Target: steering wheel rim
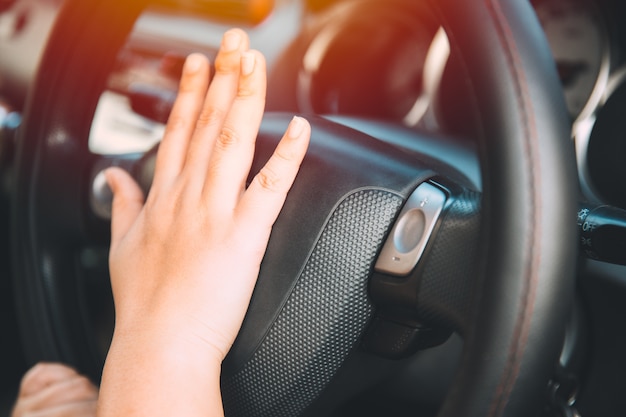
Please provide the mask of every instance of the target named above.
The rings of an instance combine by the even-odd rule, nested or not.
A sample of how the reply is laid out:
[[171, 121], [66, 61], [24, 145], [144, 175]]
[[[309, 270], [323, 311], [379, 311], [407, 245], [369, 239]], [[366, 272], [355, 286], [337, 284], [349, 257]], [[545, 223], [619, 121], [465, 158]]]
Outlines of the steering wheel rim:
[[[551, 56], [530, 4], [513, 0], [479, 0], [475, 1], [431, 0], [431, 6], [445, 28], [453, 48], [463, 62], [480, 116], [479, 149], [483, 182], [483, 218], [489, 218], [482, 229], [484, 277], [476, 284], [481, 298], [474, 302], [472, 325], [466, 337], [462, 363], [439, 416], [522, 416], [537, 411], [561, 347], [562, 335], [569, 310], [569, 301], [573, 298], [576, 235], [574, 210], [577, 194], [573, 149], [569, 139], [567, 115]], [[81, 341], [65, 333], [85, 334], [84, 329], [69, 329], [59, 314], [49, 314], [62, 303], [79, 304], [75, 289], [54, 286], [55, 271], [70, 271], [73, 260], [63, 259], [63, 252], [50, 245], [43, 249], [37, 242], [43, 226], [36, 221], [44, 211], [65, 213], [58, 218], [80, 216], [82, 206], [61, 204], [40, 208], [32, 190], [40, 187], [50, 159], [65, 161], [93, 116], [97, 96], [104, 86], [105, 77], [133, 22], [150, 1], [67, 0], [52, 31], [26, 110], [20, 138], [13, 198], [13, 252], [21, 328], [37, 330], [24, 336], [28, 358], [61, 360], [78, 365], [97, 379], [100, 362], [89, 349], [80, 348], [94, 343], [85, 336]], [[64, 178], [49, 179], [57, 200], [81, 202], [80, 189], [63, 190]], [[70, 223], [60, 239], [69, 244], [85, 231]], [[89, 161], [66, 160], [78, 172], [84, 173]], [[69, 108], [75, 111], [71, 118], [65, 113]], [[76, 107], [72, 101], [89, 104]], [[66, 226], [55, 224], [55, 231]], [[87, 73], [90, 77], [77, 83]]]

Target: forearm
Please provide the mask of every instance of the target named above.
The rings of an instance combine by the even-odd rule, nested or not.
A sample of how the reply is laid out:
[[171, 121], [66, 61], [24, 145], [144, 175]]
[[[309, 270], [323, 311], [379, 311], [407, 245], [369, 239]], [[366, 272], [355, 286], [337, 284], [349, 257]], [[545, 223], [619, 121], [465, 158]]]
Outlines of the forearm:
[[100, 392], [100, 397], [97, 416], [101, 417], [116, 416], [186, 416], [223, 417], [223, 411], [219, 384], [220, 380], [221, 362], [202, 341], [192, 336], [183, 336], [162, 329], [152, 330], [143, 329], [138, 332], [116, 331], [105, 365]]

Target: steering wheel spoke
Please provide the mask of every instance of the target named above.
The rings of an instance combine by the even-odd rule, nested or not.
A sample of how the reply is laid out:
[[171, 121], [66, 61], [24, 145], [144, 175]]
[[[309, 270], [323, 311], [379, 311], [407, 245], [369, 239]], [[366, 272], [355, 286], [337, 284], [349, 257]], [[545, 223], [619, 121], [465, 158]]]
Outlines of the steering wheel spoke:
[[112, 167], [121, 167], [132, 175], [145, 193], [149, 190], [152, 181], [156, 152], [158, 144], [154, 148], [145, 153], [133, 153], [114, 155], [98, 155], [94, 157], [94, 161], [90, 170], [90, 186], [88, 194], [89, 202], [89, 206], [93, 215], [102, 220], [109, 221], [111, 217], [111, 208], [113, 195], [106, 181], [105, 174], [106, 169]]
[[[453, 332], [463, 335], [467, 333], [469, 313], [471, 309], [472, 291], [479, 276], [478, 253], [480, 238], [480, 193], [451, 183], [443, 178], [435, 178], [428, 183], [420, 185], [409, 199], [384, 245], [395, 244], [398, 254], [389, 255], [383, 249], [370, 282], [370, 294], [377, 309], [377, 318], [365, 339], [364, 344], [368, 350], [385, 357], [398, 358], [409, 356], [418, 350], [428, 348], [441, 343]], [[403, 251], [402, 236], [404, 232], [398, 227], [406, 227], [402, 213], [425, 211], [422, 205], [439, 204], [436, 198], [439, 193], [445, 196], [441, 201], [440, 213], [430, 228], [418, 228], [421, 235], [420, 243], [425, 247], [423, 253], [410, 270], [395, 271], [389, 267], [380, 268], [381, 258], [391, 256], [391, 262], [400, 262], [399, 258], [408, 253]], [[437, 192], [434, 197], [419, 190], [427, 186], [429, 190], [436, 185]], [[420, 196], [416, 205], [410, 205], [411, 197]], [[429, 218], [427, 213], [416, 218]], [[380, 337], [381, 332], [386, 333], [385, 337]]]

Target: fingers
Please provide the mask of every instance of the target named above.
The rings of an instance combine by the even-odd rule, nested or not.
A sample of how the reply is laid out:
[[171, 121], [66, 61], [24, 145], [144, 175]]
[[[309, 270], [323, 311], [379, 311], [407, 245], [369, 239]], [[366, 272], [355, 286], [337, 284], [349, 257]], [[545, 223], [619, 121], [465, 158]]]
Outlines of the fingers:
[[[34, 412], [29, 412], [23, 417], [96, 417], [97, 413], [97, 399], [90, 400], [60, 405]], [[22, 417], [20, 416], [13, 416], [16, 417]]]
[[19, 396], [28, 396], [43, 389], [47, 386], [61, 380], [66, 379], [78, 375], [74, 369], [64, 365], [55, 363], [44, 363], [42, 362], [32, 367], [23, 377], [21, 382]]
[[[241, 75], [237, 88], [237, 93], [212, 150], [208, 173], [205, 167], [203, 174], [207, 177], [204, 190], [204, 198], [209, 201], [218, 200], [227, 208], [232, 209], [235, 205], [244, 189], [246, 180], [253, 158], [256, 139], [263, 115], [266, 90], [266, 70], [264, 57], [257, 51], [248, 51], [241, 56]], [[202, 167], [201, 163], [197, 166]]]
[[269, 237], [269, 232], [283, 205], [288, 192], [294, 181], [307, 149], [310, 138], [310, 125], [304, 118], [294, 117], [274, 153], [262, 169], [255, 177], [240, 201], [237, 211], [237, 215], [245, 231], [258, 230], [264, 236], [251, 236], [250, 240], [266, 241]]
[[[156, 161], [155, 174], [148, 201], [162, 190], [167, 196], [184, 194], [208, 203], [212, 215], [236, 212], [253, 213], [260, 209], [266, 216], [265, 225], [271, 226], [282, 206], [287, 192], [292, 184], [308, 145], [310, 127], [304, 119], [294, 118], [274, 155], [254, 180], [249, 190], [245, 191], [245, 182], [253, 159], [256, 138], [263, 115], [266, 92], [266, 64], [261, 52], [248, 50], [249, 40], [245, 32], [234, 29], [225, 33], [215, 64], [215, 74], [209, 86], [209, 63], [203, 56], [196, 54], [189, 55], [184, 67], [180, 87]], [[126, 234], [142, 210], [144, 197], [136, 183], [124, 171], [112, 169], [107, 172], [107, 179], [114, 193], [112, 224], [112, 246]], [[166, 184], [175, 184], [181, 186], [175, 192]]]
[[157, 190], [165, 183], [171, 183], [181, 171], [185, 161], [190, 137], [195, 128], [202, 104], [204, 101], [209, 82], [209, 62], [205, 57], [199, 54], [192, 54], [187, 59], [184, 65], [177, 96], [166, 126], [166, 130], [157, 155], [155, 174], [153, 182], [153, 189]]
[[30, 406], [33, 411], [48, 408], [52, 408], [73, 403], [84, 402], [97, 399], [98, 393], [96, 387], [85, 377], [77, 373], [62, 380], [58, 380], [39, 391], [31, 395], [30, 402]]
[[224, 34], [221, 46], [215, 62], [215, 74], [209, 87], [209, 68], [208, 61], [200, 55], [192, 54], [185, 63], [180, 89], [169, 119], [164, 137], [157, 158], [157, 168], [154, 182], [157, 187], [162, 184], [173, 181], [187, 164], [190, 156], [199, 156], [199, 163], [207, 163], [215, 139], [219, 134], [220, 130], [236, 94], [240, 70], [241, 54], [249, 48], [249, 40], [247, 34], [239, 29], [231, 29]]
[[12, 413], [12, 417], [33, 416], [49, 417], [58, 416], [94, 416], [98, 392], [96, 387], [85, 377], [79, 374], [74, 370], [64, 365], [51, 363], [40, 363], [27, 372], [23, 378], [18, 400]]
[[[215, 67], [215, 73], [199, 118], [196, 127], [188, 155], [187, 163], [192, 167], [199, 167], [202, 171], [202, 179], [206, 174], [206, 167], [216, 140], [223, 130], [224, 122], [231, 111], [232, 104], [235, 99], [240, 81], [242, 55], [248, 50], [249, 40], [246, 33], [238, 29], [232, 29], [225, 33], [223, 39], [220, 50], [216, 58]], [[192, 175], [198, 174], [195, 171]]]
[[127, 172], [117, 167], [111, 167], [104, 172], [108, 183], [113, 193], [111, 228], [111, 247], [113, 248], [126, 234], [137, 218], [143, 207], [144, 201], [144, 197], [143, 192], [139, 186]]

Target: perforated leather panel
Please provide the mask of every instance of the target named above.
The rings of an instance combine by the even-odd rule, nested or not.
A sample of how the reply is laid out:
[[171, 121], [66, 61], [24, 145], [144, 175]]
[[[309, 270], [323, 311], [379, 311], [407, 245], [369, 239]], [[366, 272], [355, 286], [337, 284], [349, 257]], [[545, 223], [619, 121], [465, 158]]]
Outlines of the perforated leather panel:
[[245, 366], [222, 385], [226, 416], [249, 417], [258, 416], [291, 417], [300, 413], [316, 398], [327, 383], [337, 372], [348, 355], [355, 347], [372, 314], [372, 306], [367, 295], [367, 283], [376, 255], [391, 224], [402, 203], [402, 198], [391, 192], [378, 189], [361, 189], [345, 197], [331, 215], [295, 286], [291, 295], [263, 342]]

